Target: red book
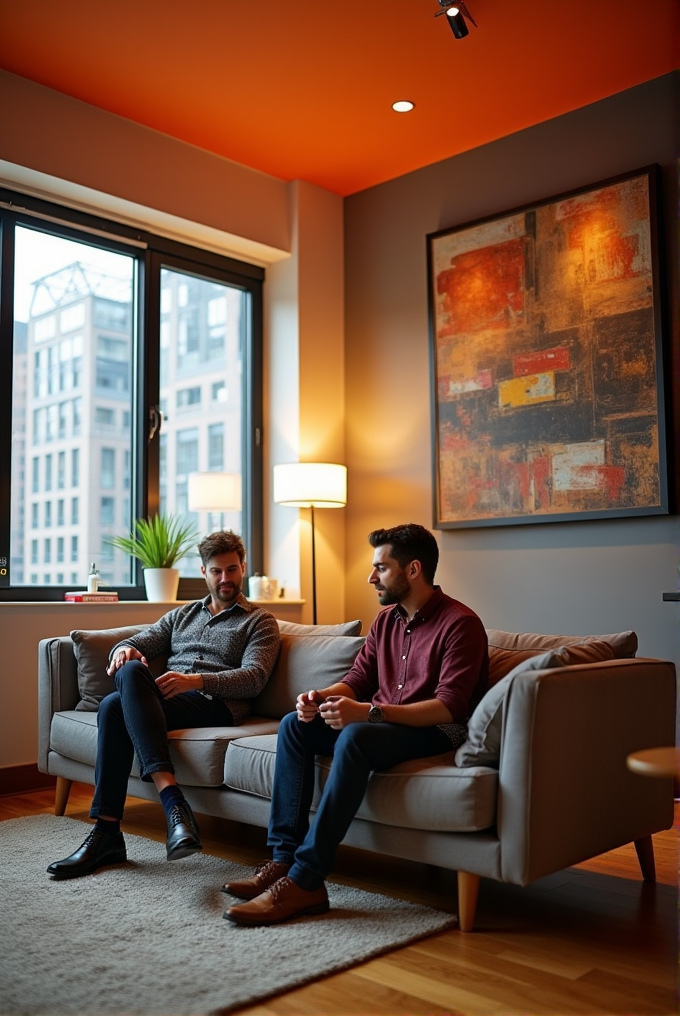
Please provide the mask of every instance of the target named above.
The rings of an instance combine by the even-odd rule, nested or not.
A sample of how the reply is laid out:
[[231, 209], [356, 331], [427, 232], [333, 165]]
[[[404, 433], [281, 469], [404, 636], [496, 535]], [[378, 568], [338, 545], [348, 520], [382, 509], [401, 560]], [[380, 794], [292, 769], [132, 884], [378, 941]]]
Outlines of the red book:
[[89, 593], [85, 591], [66, 592], [63, 599], [68, 602], [118, 602], [118, 594], [115, 592], [99, 592]]

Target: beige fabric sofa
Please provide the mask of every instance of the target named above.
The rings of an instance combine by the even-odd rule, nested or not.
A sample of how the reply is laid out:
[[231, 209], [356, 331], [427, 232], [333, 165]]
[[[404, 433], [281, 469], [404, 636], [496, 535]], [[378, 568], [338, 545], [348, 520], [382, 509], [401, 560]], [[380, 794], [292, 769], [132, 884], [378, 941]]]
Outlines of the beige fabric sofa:
[[[574, 648], [577, 636], [543, 636], [489, 631], [492, 676], [497, 682], [471, 719], [470, 741], [457, 752], [411, 762], [372, 776], [365, 799], [344, 842], [360, 848], [458, 871], [460, 928], [472, 929], [480, 876], [521, 885], [634, 840], [645, 879], [655, 878], [651, 834], [673, 825], [672, 781], [645, 779], [628, 771], [625, 757], [634, 750], [673, 743], [675, 710], [675, 667], [667, 661], [634, 658], [635, 634], [593, 637]], [[363, 642], [351, 624], [332, 629], [281, 624], [282, 645], [278, 663], [251, 716], [239, 727], [174, 731], [170, 738], [178, 780], [195, 811], [261, 826], [267, 826], [278, 722], [301, 691], [342, 679]], [[56, 814], [64, 813], [72, 780], [94, 783], [97, 702], [110, 686], [103, 667], [111, 645], [140, 629], [128, 628], [42, 640], [39, 646], [39, 769], [57, 776]], [[155, 800], [154, 785], [140, 782], [135, 768], [129, 782], [130, 795]], [[321, 792], [331, 761], [317, 759], [317, 795]], [[572, 662], [584, 656], [606, 657], [598, 662]]]

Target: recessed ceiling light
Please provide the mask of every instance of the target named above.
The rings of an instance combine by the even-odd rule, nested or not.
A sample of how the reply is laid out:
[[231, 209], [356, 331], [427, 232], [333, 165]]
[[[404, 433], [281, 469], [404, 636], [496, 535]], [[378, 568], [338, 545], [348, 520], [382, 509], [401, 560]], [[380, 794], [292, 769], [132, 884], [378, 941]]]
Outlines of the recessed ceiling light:
[[393, 103], [391, 108], [395, 111], [400, 112], [406, 112], [411, 111], [414, 107], [414, 103], [410, 101], [406, 100], [401, 100]]

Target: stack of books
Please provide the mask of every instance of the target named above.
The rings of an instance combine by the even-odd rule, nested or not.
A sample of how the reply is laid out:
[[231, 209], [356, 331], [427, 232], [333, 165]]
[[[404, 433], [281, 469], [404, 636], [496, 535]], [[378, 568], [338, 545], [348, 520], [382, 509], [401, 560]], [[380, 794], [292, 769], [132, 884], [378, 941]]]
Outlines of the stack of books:
[[68, 591], [64, 594], [64, 599], [69, 602], [117, 602], [119, 598], [117, 592], [108, 590], [102, 590], [95, 592], [88, 592], [84, 590]]

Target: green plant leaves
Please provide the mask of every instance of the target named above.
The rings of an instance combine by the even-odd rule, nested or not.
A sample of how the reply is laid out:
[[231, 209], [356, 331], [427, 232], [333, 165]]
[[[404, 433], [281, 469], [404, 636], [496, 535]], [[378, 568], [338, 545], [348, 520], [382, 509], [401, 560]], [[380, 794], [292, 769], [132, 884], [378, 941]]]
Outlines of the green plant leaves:
[[184, 525], [179, 518], [173, 515], [165, 516], [156, 515], [146, 519], [142, 518], [135, 522], [135, 531], [128, 537], [113, 537], [109, 541], [112, 545], [139, 560], [145, 568], [171, 568], [191, 547], [199, 536], [192, 522]]

